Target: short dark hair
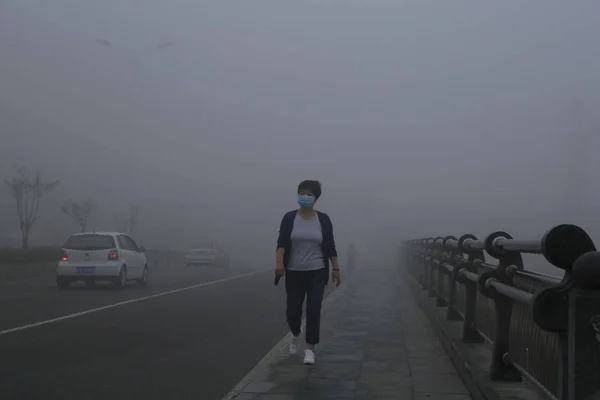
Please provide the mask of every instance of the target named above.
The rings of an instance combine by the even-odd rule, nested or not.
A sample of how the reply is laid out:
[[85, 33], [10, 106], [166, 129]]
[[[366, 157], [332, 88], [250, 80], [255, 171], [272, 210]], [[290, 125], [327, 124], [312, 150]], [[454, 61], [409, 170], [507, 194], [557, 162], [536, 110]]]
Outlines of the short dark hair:
[[313, 193], [316, 200], [320, 197], [322, 193], [321, 184], [319, 181], [313, 180], [303, 180], [298, 186], [297, 192], [298, 194], [302, 191], [307, 190]]

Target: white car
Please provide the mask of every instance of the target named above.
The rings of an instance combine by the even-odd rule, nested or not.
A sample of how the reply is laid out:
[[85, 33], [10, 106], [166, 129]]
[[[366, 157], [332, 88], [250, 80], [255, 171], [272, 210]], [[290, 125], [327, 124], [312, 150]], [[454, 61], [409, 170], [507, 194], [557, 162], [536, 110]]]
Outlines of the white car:
[[220, 246], [213, 244], [206, 244], [208, 245], [190, 248], [184, 258], [185, 259], [185, 263], [188, 267], [193, 266], [211, 265], [214, 266], [228, 267], [229, 263], [229, 259], [226, 253]]
[[111, 281], [118, 287], [125, 287], [129, 281], [134, 281], [142, 286], [146, 286], [148, 281], [148, 264], [144, 248], [137, 245], [133, 239], [126, 234], [114, 232], [85, 232], [71, 235], [62, 248], [57, 268], [56, 279], [59, 289], [68, 289], [71, 283], [77, 281], [83, 281], [88, 285], [93, 285], [98, 281]]

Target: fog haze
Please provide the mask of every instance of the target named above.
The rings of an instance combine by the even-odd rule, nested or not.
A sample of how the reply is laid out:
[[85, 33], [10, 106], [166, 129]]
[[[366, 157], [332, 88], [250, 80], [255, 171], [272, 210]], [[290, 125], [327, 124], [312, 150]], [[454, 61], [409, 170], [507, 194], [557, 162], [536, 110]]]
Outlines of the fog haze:
[[[536, 237], [556, 223], [575, 222], [599, 237], [598, 204], [600, 185], [593, 173], [600, 165], [591, 150], [600, 148], [600, 55], [596, 41], [600, 34], [600, 1], [528, 1], [307, 1], [299, 2], [259, 1], [109, 0], [90, 2], [71, 0], [0, 2], [0, 135], [0, 172], [6, 180], [17, 165], [39, 168], [48, 179], [61, 179], [61, 185], [44, 199], [32, 241], [60, 243], [76, 228], [58, 209], [65, 199], [92, 198], [100, 207], [91, 224], [94, 229], [112, 229], [113, 216], [133, 203], [140, 205], [140, 241], [149, 246], [177, 246], [193, 238], [210, 236], [257, 260], [272, 260], [279, 220], [284, 212], [294, 207], [296, 185], [303, 179], [319, 179], [324, 186], [319, 208], [332, 216], [341, 248], [352, 242], [369, 249], [391, 248], [403, 238], [473, 232], [481, 236], [501, 228], [521, 237]], [[19, 235], [13, 200], [5, 189], [0, 196], [1, 235]], [[580, 193], [567, 188], [576, 179]]]

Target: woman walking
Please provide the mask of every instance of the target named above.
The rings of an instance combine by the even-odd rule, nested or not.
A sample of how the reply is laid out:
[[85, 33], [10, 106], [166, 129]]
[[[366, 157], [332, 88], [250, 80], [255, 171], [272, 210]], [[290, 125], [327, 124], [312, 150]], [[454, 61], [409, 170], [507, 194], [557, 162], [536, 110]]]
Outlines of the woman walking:
[[325, 288], [329, 280], [330, 260], [331, 262], [331, 276], [337, 287], [341, 283], [339, 266], [332, 223], [328, 215], [314, 209], [314, 205], [321, 195], [321, 185], [318, 181], [306, 180], [299, 184], [297, 189], [299, 209], [287, 212], [282, 219], [279, 232], [276, 254], [276, 273], [279, 277], [285, 275], [286, 301], [286, 318], [293, 337], [288, 347], [291, 354], [296, 354], [300, 338], [303, 302], [306, 296], [306, 348], [304, 354], [304, 364], [315, 364], [314, 348], [319, 342], [321, 306]]

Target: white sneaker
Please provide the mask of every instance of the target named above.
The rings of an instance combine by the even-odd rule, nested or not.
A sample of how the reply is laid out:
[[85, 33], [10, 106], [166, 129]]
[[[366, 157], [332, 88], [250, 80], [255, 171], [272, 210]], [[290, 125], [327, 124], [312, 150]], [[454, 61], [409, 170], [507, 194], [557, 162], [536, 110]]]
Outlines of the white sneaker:
[[293, 355], [297, 353], [298, 345], [299, 345], [300, 335], [296, 336], [292, 335], [292, 337], [289, 346], [289, 353]]
[[313, 351], [309, 349], [306, 349], [304, 353], [304, 362], [303, 360], [304, 365], [314, 365], [315, 363], [315, 355]]

